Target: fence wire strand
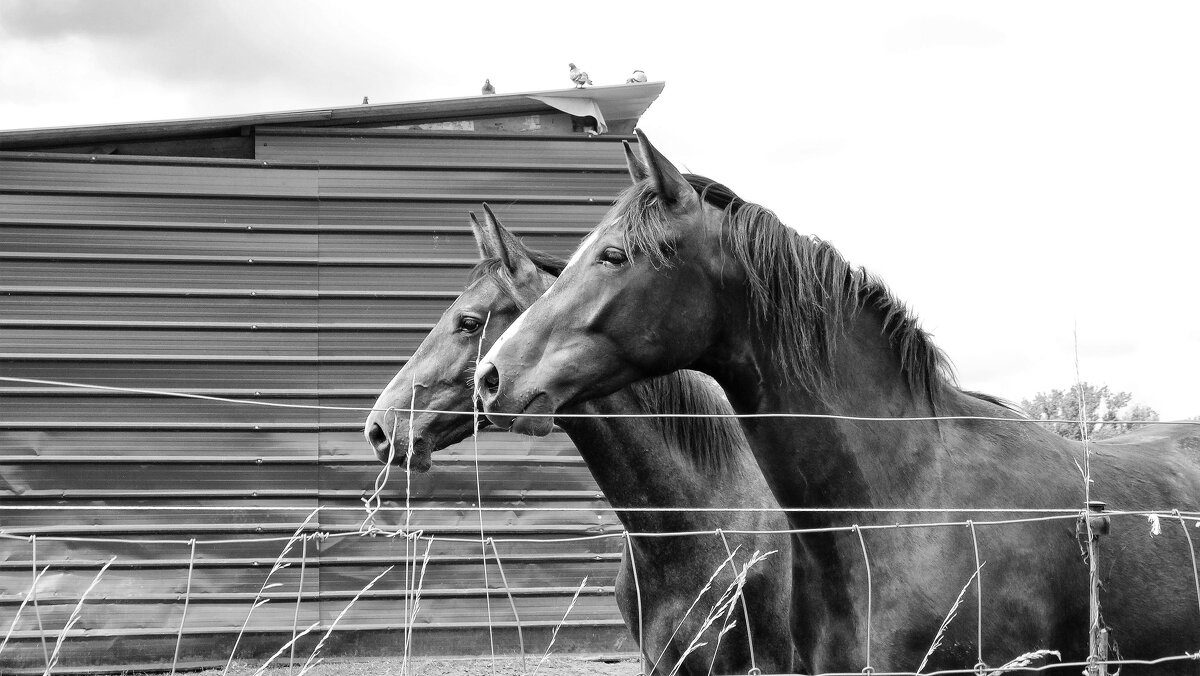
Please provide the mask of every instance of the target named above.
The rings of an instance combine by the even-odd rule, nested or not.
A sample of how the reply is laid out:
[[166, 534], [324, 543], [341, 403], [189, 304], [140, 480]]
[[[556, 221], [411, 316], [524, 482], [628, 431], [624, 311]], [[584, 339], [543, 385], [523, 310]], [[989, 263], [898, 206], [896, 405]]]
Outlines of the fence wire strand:
[[[991, 521], [973, 521], [881, 525], [871, 524], [854, 524], [849, 526], [814, 529], [763, 530], [732, 530], [692, 531], [684, 533], [639, 533], [624, 531], [574, 538], [487, 538], [485, 542], [497, 556], [496, 544], [505, 542], [520, 543], [574, 542], [607, 538], [625, 538], [632, 556], [632, 538], [707, 535], [718, 537], [729, 534], [828, 532], [833, 531], [855, 533], [860, 541], [869, 578], [870, 574], [869, 556], [865, 544], [864, 532], [870, 530], [950, 526], [970, 528], [1031, 523], [1078, 518], [1085, 514], [1076, 510], [1074, 514]], [[247, 542], [247, 540], [221, 540], [151, 541], [136, 539], [127, 540], [104, 538], [42, 536], [33, 535], [21, 537], [0, 533], [0, 537], [33, 543], [39, 540], [94, 543], [98, 541], [143, 544], [155, 542], [196, 547], [214, 543]], [[1199, 659], [1194, 653], [1151, 660], [1124, 659], [1102, 661], [1111, 666], [1167, 664], [1177, 661]], [[304, 533], [302, 537], [302, 560], [307, 560], [307, 540], [337, 537], [364, 537], [363, 533], [356, 529], [343, 531], [318, 531]], [[849, 676], [853, 674], [870, 673], [876, 676], [916, 676], [916, 672], [875, 670], [870, 664], [870, 653], [867, 651], [867, 671], [851, 672], [826, 672], [818, 676]], [[1188, 525], [1197, 526], [1200, 522], [1177, 511], [1159, 514], [1163, 517], [1169, 516], [1180, 522], [1190, 545], [1191, 541]], [[1025, 667], [1026, 671], [1048, 671], [1077, 666], [1087, 666], [1089, 662], [1057, 663], [1036, 667]], [[950, 669], [920, 673], [925, 676], [979, 673], [977, 669]], [[873, 612], [873, 602], [870, 579], [868, 582], [868, 623]], [[456, 541], [462, 543], [478, 543], [476, 538], [463, 538], [453, 539], [438, 537], [439, 541]], [[292, 540], [293, 538], [252, 538], [256, 542], [278, 542]], [[433, 536], [418, 531], [413, 538], [432, 542]], [[635, 567], [634, 573], [641, 617], [641, 592]], [[1142, 512], [1114, 513], [1109, 516], [1145, 516]], [[55, 632], [39, 628], [39, 634], [42, 641]], [[1200, 577], [1193, 568], [1194, 582], [1200, 591]], [[31, 563], [37, 563], [31, 554]], [[310, 521], [316, 510], [306, 521]], [[486, 561], [486, 552], [482, 558]]]
[[289, 661], [288, 670], [289, 676], [294, 673], [295, 661], [295, 645], [298, 639], [298, 627], [299, 617], [303, 595], [306, 570], [307, 554], [307, 546], [310, 539], [307, 535], [301, 540], [301, 556], [299, 580], [297, 586], [297, 593], [293, 616], [292, 637], [289, 646]]
[[[196, 542], [193, 538], [190, 542], [190, 552], [184, 598], [184, 603], [177, 633], [175, 646], [170, 673], [173, 675], [176, 673], [182, 640], [182, 637], [187, 615], [190, 599], [196, 552]], [[302, 556], [302, 561], [306, 558], [306, 554]]]
[[46, 643], [45, 631], [38, 601], [38, 585], [41, 576], [37, 573], [37, 535], [30, 535], [29, 540], [31, 547], [31, 559], [32, 585], [31, 589], [32, 599], [32, 603], [37, 621], [39, 634], [41, 638], [41, 645], [43, 652], [47, 672], [51, 669], [50, 655], [48, 647]]
[[983, 658], [982, 619], [982, 569], [983, 563], [980, 559], [977, 534], [974, 521], [968, 520], [968, 527], [970, 528], [972, 541], [976, 574], [975, 579], [977, 607], [977, 661], [975, 667], [976, 671], [986, 671], [987, 666]]
[[856, 524], [849, 527], [858, 537], [863, 555], [867, 589], [866, 600], [865, 663], [861, 674], [874, 674], [875, 670], [871, 665], [871, 635], [873, 615], [873, 592], [871, 564], [862, 529]]
[[[424, 571], [422, 565], [420, 581], [415, 574], [415, 556], [418, 542], [426, 541], [425, 564], [429, 561], [430, 549], [434, 542], [481, 545], [480, 558], [483, 568], [484, 595], [487, 602], [489, 643], [491, 649], [492, 673], [496, 674], [496, 651], [490, 600], [490, 586], [488, 582], [488, 547], [490, 546], [516, 621], [524, 672], [525, 646], [518, 609], [502, 565], [497, 544], [562, 544], [623, 538], [627, 549], [637, 603], [639, 656], [642, 672], [647, 670], [644, 629], [645, 622], [642, 596], [633, 539], [706, 536], [720, 537], [729, 556], [725, 563], [732, 566], [734, 551], [730, 550], [725, 534], [750, 535], [799, 535], [817, 533], [854, 533], [859, 540], [865, 566], [867, 590], [866, 599], [865, 666], [858, 672], [825, 672], [819, 676], [857, 676], [864, 673], [876, 676], [917, 676], [915, 671], [877, 671], [871, 664], [873, 609], [873, 590], [871, 562], [864, 536], [865, 531], [924, 528], [967, 527], [970, 531], [977, 573], [983, 564], [980, 558], [977, 527], [992, 527], [1082, 519], [1091, 535], [1087, 508], [1022, 508], [1018, 507], [974, 508], [777, 508], [654, 507], [619, 508], [605, 507], [484, 507], [480, 480], [478, 436], [480, 416], [476, 397], [471, 412], [416, 408], [416, 384], [414, 380], [412, 400], [408, 409], [389, 408], [381, 410], [385, 415], [393, 418], [393, 434], [389, 442], [389, 457], [380, 470], [373, 490], [361, 508], [330, 506], [320, 506], [315, 509], [296, 507], [273, 507], [257, 505], [240, 506], [235, 509], [249, 511], [308, 511], [309, 515], [291, 536], [238, 538], [218, 538], [209, 540], [187, 539], [93, 537], [16, 532], [0, 528], [0, 539], [29, 542], [31, 548], [30, 561], [33, 579], [29, 600], [37, 617], [38, 633], [47, 669], [54, 667], [47, 645], [47, 632], [42, 622], [38, 599], [38, 540], [65, 543], [161, 545], [186, 545], [190, 549], [182, 615], [176, 637], [171, 673], [176, 671], [191, 592], [197, 546], [259, 543], [294, 542], [298, 537], [302, 544], [300, 576], [294, 613], [289, 670], [295, 663], [295, 643], [299, 637], [296, 633], [303, 591], [309, 540], [371, 536], [378, 534], [405, 539], [406, 562], [413, 561], [413, 570], [405, 568], [405, 660], [407, 673], [407, 660]], [[985, 520], [976, 519], [859, 524], [810, 528], [762, 529], [722, 529], [669, 532], [632, 532], [618, 526], [606, 527], [608, 531], [596, 534], [547, 537], [487, 537], [483, 514], [489, 512], [535, 512], [542, 511], [565, 512], [595, 512], [598, 508], [613, 512], [695, 512], [728, 513], [756, 512], [765, 513], [807, 513], [903, 515], [956, 514], [971, 515], [992, 514], [1012, 517]], [[411, 505], [411, 464], [414, 440], [412, 428], [416, 413], [429, 413], [439, 415], [471, 415], [474, 423], [474, 458], [477, 502], [475, 508], [479, 516], [479, 537], [453, 537], [412, 528], [411, 517], [416, 512], [461, 511], [461, 508], [435, 505]], [[780, 412], [760, 414], [611, 414], [600, 416], [585, 414], [559, 414], [555, 417], [652, 418], [800, 418], [874, 422], [985, 421], [1018, 424], [1072, 423], [1080, 425], [1085, 445], [1083, 474], [1085, 500], [1090, 494], [1090, 447], [1088, 443], [1088, 426], [1098, 424], [1130, 425], [1132, 421], [1087, 420], [1082, 414], [1077, 420], [1063, 420], [992, 416], [948, 416], [884, 417]], [[295, 409], [339, 411], [365, 413], [381, 411], [373, 408], [287, 403], [233, 398], [176, 391], [112, 386], [62, 381], [0, 376], [0, 381], [57, 387], [85, 389], [135, 394], [205, 400], [237, 405]], [[395, 458], [395, 435], [400, 413], [409, 415], [409, 446], [405, 464], [406, 474], [405, 504], [403, 508], [383, 506], [383, 494], [390, 476], [390, 467]], [[1158, 510], [1135, 510], [1104, 512], [1110, 518], [1130, 516], [1177, 519], [1183, 528], [1190, 554], [1198, 606], [1200, 610], [1200, 574], [1188, 524], [1200, 527], [1200, 511], [1186, 511], [1170, 508]], [[1099, 660], [1094, 653], [1084, 662], [1054, 662], [1035, 667], [1021, 667], [1026, 672], [1039, 672], [1082, 667], [1093, 668], [1100, 664], [1113, 666], [1130, 665], [1149, 666], [1200, 660], [1200, 653], [1187, 653], [1148, 660], [1132, 659]], [[205, 511], [230, 510], [230, 507], [192, 506], [73, 506], [69, 505], [47, 506], [12, 505], [0, 507], [0, 510], [65, 511], [106, 509], [110, 510]], [[977, 615], [977, 664], [971, 669], [947, 669], [923, 673], [919, 676], [944, 676], [985, 673], [989, 669], [983, 661], [983, 631], [982, 574], [975, 579]], [[359, 528], [351, 530], [327, 530], [308, 522], [320, 512], [356, 511], [364, 509], [367, 514]], [[402, 510], [405, 514], [404, 525], [393, 532], [385, 531], [374, 522], [377, 514]], [[749, 619], [749, 610], [743, 597], [741, 602], [751, 657], [751, 673], [757, 672]], [[1200, 420], [1187, 421], [1134, 421], [1136, 425], [1162, 425], [1171, 424], [1200, 425]], [[58, 632], [58, 646], [66, 637], [68, 627]], [[586, 577], [572, 601], [571, 608], [586, 583]], [[516, 417], [541, 417], [536, 414], [516, 414]], [[336, 619], [328, 628], [327, 637], [337, 623]], [[348, 605], [338, 619], [350, 609]]]
[[[1174, 515], [1178, 518], [1185, 536], [1188, 548], [1193, 571], [1193, 581], [1195, 586], [1198, 606], [1198, 611], [1200, 611], [1200, 571], [1197, 567], [1197, 560], [1190, 532], [1184, 519], [1180, 514], [1178, 510], [1174, 510]], [[1195, 525], [1200, 525], [1200, 522], [1195, 522]]]
[[624, 536], [632, 574], [636, 600], [636, 607], [638, 622], [638, 632], [637, 639], [640, 670], [638, 676], [647, 676], [647, 660], [644, 634], [645, 620], [643, 609], [642, 594], [637, 568], [637, 562], [633, 543], [630, 534], [625, 531]]
[[[472, 392], [472, 450], [479, 527], [484, 593], [488, 623], [489, 646], [491, 655], [491, 675], [496, 676], [496, 653], [488, 575], [485, 526], [481, 477], [479, 467], [479, 450], [478, 441], [480, 425], [479, 397], [477, 392]], [[480, 331], [475, 364], [477, 366], [482, 356], [482, 349], [491, 315], [490, 311], [485, 318]], [[411, 420], [410, 422], [410, 439], [411, 435]]]
[[[498, 544], [547, 544], [581, 542], [629, 537], [644, 538], [660, 538], [706, 536], [719, 536], [718, 531], [734, 535], [748, 535], [838, 533], [878, 530], [902, 530], [906, 529], [967, 527], [970, 523], [966, 520], [909, 523], [869, 524], [805, 528], [765, 529], [720, 529], [664, 532], [628, 532], [618, 526], [605, 533], [574, 536], [546, 537], [491, 537]], [[163, 539], [115, 538], [18, 534], [0, 530], [0, 539], [17, 540], [30, 542], [32, 537], [44, 541], [71, 543], [89, 543], [179, 545], [188, 545], [192, 540]], [[476, 538], [452, 537], [427, 533], [427, 529], [408, 533], [379, 530], [363, 533], [356, 528], [349, 530], [309, 530], [309, 536], [324, 539], [381, 535], [411, 537], [426, 541], [435, 537], [440, 542], [464, 544], [475, 544], [480, 541]], [[1058, 515], [973, 522], [975, 526], [995, 526], [1025, 524], [1041, 522], [1077, 520], [1085, 513], [1076, 509], [1073, 513]], [[292, 538], [286, 536], [227, 538], [196, 541], [202, 546], [259, 543], [285, 542]], [[1141, 516], [1154, 515], [1173, 518], [1172, 512], [1104, 512], [1108, 516]], [[1188, 514], [1183, 517], [1192, 520], [1194, 526], [1200, 527], [1200, 517]]]
[[[997, 422], [1019, 424], [1078, 424], [1080, 419], [1046, 419], [1019, 417], [962, 415], [896, 417], [784, 412], [762, 413], [617, 413], [597, 414], [555, 412], [554, 418], [704, 418], [749, 419], [776, 418], [821, 419], [863, 422], [916, 422], [961, 421]], [[390, 409], [338, 406], [319, 404], [296, 404], [205, 395], [178, 391], [103, 385], [75, 382], [0, 376], [0, 381], [159, 396], [205, 400], [233, 404], [264, 407], [354, 412], [362, 413], [385, 412]], [[1200, 420], [1146, 421], [1102, 420], [1083, 420], [1087, 425], [1187, 425], [1200, 426]], [[455, 410], [423, 409], [393, 409], [400, 413], [428, 413], [440, 415], [476, 416], [478, 412]], [[545, 414], [527, 413], [506, 413], [506, 416], [542, 418]]]

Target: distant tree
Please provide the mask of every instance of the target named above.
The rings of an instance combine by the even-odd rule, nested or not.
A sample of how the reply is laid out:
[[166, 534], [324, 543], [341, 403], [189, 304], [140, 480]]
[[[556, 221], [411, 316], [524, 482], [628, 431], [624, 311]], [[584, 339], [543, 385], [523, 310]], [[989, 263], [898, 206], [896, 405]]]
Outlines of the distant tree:
[[1085, 404], [1082, 417], [1088, 421], [1088, 439], [1103, 439], [1119, 435], [1142, 426], [1139, 422], [1160, 420], [1158, 413], [1148, 406], [1141, 404], [1132, 404], [1132, 395], [1127, 392], [1114, 392], [1106, 385], [1098, 387], [1085, 382], [1078, 387], [1037, 393], [1032, 400], [1023, 400], [1020, 405], [1033, 418], [1042, 420], [1071, 421], [1047, 423], [1047, 428], [1068, 439], [1081, 440], [1080, 415], [1080, 393]]

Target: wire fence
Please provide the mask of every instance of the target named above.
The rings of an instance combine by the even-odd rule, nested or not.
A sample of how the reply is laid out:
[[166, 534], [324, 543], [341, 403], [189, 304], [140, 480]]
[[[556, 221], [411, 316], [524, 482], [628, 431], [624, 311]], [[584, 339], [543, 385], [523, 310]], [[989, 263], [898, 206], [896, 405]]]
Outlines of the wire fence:
[[[0, 541], [28, 544], [28, 588], [5, 591], [21, 598], [9, 622], [1, 622], [0, 665], [13, 637], [31, 634], [16, 630], [32, 619], [47, 675], [55, 672], [65, 643], [87, 635], [77, 628], [89, 602], [102, 593], [105, 574], [124, 565], [138, 567], [142, 562], [123, 562], [116, 556], [72, 564], [98, 569], [90, 584], [75, 597], [47, 596], [42, 591], [54, 569], [37, 550], [51, 543], [97, 547], [114, 544], [177, 547], [188, 572], [177, 601], [181, 610], [171, 649], [170, 673], [178, 671], [190, 604], [205, 596], [193, 590], [193, 573], [209, 548], [258, 544], [279, 546], [279, 552], [250, 603], [223, 670], [228, 673], [256, 611], [271, 601], [295, 600], [287, 640], [257, 667], [256, 675], [274, 663], [291, 664], [303, 676], [320, 662], [333, 632], [354, 630], [341, 622], [381, 579], [399, 567], [402, 574], [402, 673], [408, 673], [427, 570], [435, 544], [478, 545], [477, 564], [481, 561], [493, 674], [496, 656], [495, 626], [516, 627], [523, 674], [529, 657], [540, 665], [553, 649], [559, 631], [589, 585], [584, 576], [553, 628], [540, 655], [529, 654], [515, 598], [524, 590], [510, 585], [498, 545], [551, 545], [606, 540], [632, 542], [638, 539], [711, 537], [723, 540], [728, 556], [713, 573], [710, 585], [725, 568], [732, 579], [710, 608], [701, 608], [699, 595], [686, 614], [705, 615], [702, 632], [716, 628], [721, 637], [740, 621], [750, 623], [742, 591], [748, 576], [771, 552], [737, 552], [725, 538], [729, 535], [795, 535], [841, 533], [857, 537], [867, 574], [865, 663], [859, 672], [822, 672], [823, 676], [842, 674], [997, 674], [1013, 670], [1048, 671], [1083, 668], [1096, 675], [1111, 666], [1162, 665], [1200, 659], [1200, 652], [1149, 659], [1107, 658], [1095, 645], [1097, 603], [1092, 601], [1090, 660], [1082, 662], [1054, 661], [1054, 646], [1037, 646], [1005, 665], [985, 665], [982, 584], [986, 562], [979, 558], [979, 542], [991, 528], [1058, 522], [1074, 523], [1085, 531], [1081, 555], [1092, 566], [1092, 595], [1098, 589], [1095, 523], [1087, 505], [1035, 509], [1021, 506], [919, 508], [703, 507], [690, 506], [598, 508], [610, 512], [737, 514], [741, 513], [818, 514], [855, 519], [870, 515], [870, 522], [808, 528], [720, 528], [664, 532], [635, 532], [613, 525], [594, 535], [489, 537], [483, 515], [515, 509], [484, 505], [475, 445], [476, 495], [474, 505], [412, 505], [412, 473], [405, 471], [404, 506], [384, 504], [393, 463], [382, 463], [374, 485], [360, 507], [325, 505], [315, 507], [242, 505], [239, 510], [306, 514], [290, 534], [248, 537], [122, 538], [14, 531], [0, 525]], [[975, 588], [978, 663], [970, 669], [883, 671], [871, 666], [874, 588], [868, 532], [963, 528], [970, 531], [975, 570], [937, 633], [931, 654], [971, 586]], [[334, 618], [307, 623], [301, 619], [307, 569], [316, 543], [374, 537], [390, 538], [404, 545], [400, 562], [386, 566], [345, 603]], [[1106, 519], [1140, 520], [1139, 526], [1159, 535], [1164, 522], [1179, 522], [1189, 547], [1200, 624], [1200, 581], [1189, 528], [1200, 527], [1200, 513], [1164, 505], [1158, 509], [1104, 511]], [[374, 409], [233, 399], [179, 392], [7, 377], [1, 381], [210, 400], [238, 405], [367, 412]], [[97, 511], [178, 512], [226, 512], [228, 507], [205, 505], [11, 505], [1, 507], [6, 512], [52, 512], [67, 515]], [[753, 415], [735, 414], [719, 417], [785, 417], [896, 422], [944, 420], [984, 420], [1009, 424], [1076, 423], [1084, 425], [1107, 421], [1064, 421], [978, 416], [891, 418], [782, 413]], [[478, 535], [431, 534], [413, 519], [423, 513], [478, 512]], [[319, 527], [321, 514], [361, 514], [357, 528], [331, 529]], [[668, 667], [641, 650], [641, 673], [676, 673], [687, 654]], [[522, 505], [522, 512], [596, 512], [596, 507]], [[492, 591], [507, 604], [515, 623], [493, 620]], [[411, 418], [418, 413], [479, 416], [479, 412], [443, 411], [412, 408], [388, 410]], [[631, 560], [640, 628], [645, 626], [637, 560]], [[45, 622], [43, 607], [49, 602], [59, 606], [74, 600], [71, 611]], [[488, 583], [489, 564], [499, 573], [499, 585]], [[285, 570], [295, 579], [295, 586], [278, 581]], [[1090, 486], [1090, 468], [1085, 457], [1083, 484]], [[626, 414], [602, 417], [667, 417], [654, 414]], [[699, 634], [687, 645], [703, 646]], [[1170, 423], [1200, 426], [1200, 420]], [[678, 413], [675, 417], [718, 417]], [[389, 462], [401, 454], [393, 446]], [[1169, 424], [1149, 420], [1144, 425]]]

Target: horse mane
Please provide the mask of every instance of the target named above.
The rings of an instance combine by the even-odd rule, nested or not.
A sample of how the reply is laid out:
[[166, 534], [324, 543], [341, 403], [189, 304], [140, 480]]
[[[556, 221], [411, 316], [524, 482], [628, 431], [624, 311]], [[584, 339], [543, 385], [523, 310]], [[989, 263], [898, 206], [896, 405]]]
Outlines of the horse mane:
[[[880, 313], [883, 321], [882, 332], [895, 352], [911, 392], [926, 395], [936, 409], [943, 385], [958, 387], [949, 360], [924, 331], [913, 313], [877, 278], [858, 267], [851, 266], [832, 245], [815, 237], [803, 235], [783, 224], [771, 210], [742, 199], [726, 186], [703, 176], [686, 174], [685, 178], [705, 203], [721, 211], [723, 237], [727, 248], [748, 277], [751, 322], [774, 357], [782, 383], [804, 387], [826, 401], [830, 392], [834, 348], [843, 335], [849, 318], [868, 308]], [[620, 195], [611, 212], [620, 216], [610, 221], [623, 229], [627, 249], [632, 257], [645, 256], [654, 266], [668, 265], [673, 245], [669, 228], [670, 214], [647, 180], [634, 184]]]
[[1025, 419], [1031, 418], [1029, 412], [1025, 410], [1015, 403], [1004, 398], [976, 391], [966, 390], [962, 390], [963, 393], [974, 398], [1000, 407]]
[[[515, 303], [519, 310], [523, 312], [529, 305], [522, 300], [522, 295], [517, 292], [515, 281], [502, 260], [498, 257], [489, 257], [483, 259], [473, 267], [469, 274], [467, 285], [473, 285], [479, 280], [486, 277], [495, 281], [502, 292]], [[557, 278], [565, 268], [566, 260], [545, 252], [526, 248], [522, 251], [534, 264], [537, 269]]]
[[[636, 381], [628, 389], [645, 411], [672, 414], [733, 414], [732, 409], [719, 385], [709, 377], [696, 371], [677, 371], [664, 376]], [[717, 470], [722, 469], [724, 459], [732, 457], [729, 452], [745, 444], [740, 425], [735, 417], [651, 417], [649, 421], [662, 435], [707, 468]], [[470, 272], [468, 285], [489, 277], [523, 312], [528, 305], [517, 290], [515, 281], [501, 259], [490, 257], [479, 262]], [[526, 248], [524, 252], [539, 270], [556, 277], [560, 275], [566, 264], [566, 260], [545, 252]]]
[[717, 414], [725, 417], [655, 417], [651, 420], [667, 440], [673, 440], [693, 456], [698, 463], [711, 471], [723, 469], [725, 461], [733, 456], [733, 452], [747, 444], [739, 420], [731, 416], [734, 412], [719, 384], [710, 377], [697, 371], [680, 370], [662, 376], [640, 380], [629, 386], [629, 390], [644, 409], [665, 414]]

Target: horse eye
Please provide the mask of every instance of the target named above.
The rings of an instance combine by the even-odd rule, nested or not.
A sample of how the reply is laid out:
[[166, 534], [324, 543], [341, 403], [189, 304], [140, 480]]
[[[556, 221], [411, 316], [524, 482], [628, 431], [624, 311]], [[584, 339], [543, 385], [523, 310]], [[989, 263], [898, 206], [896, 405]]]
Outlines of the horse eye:
[[465, 333], [473, 333], [481, 327], [481, 322], [476, 318], [468, 316], [464, 316], [459, 319], [458, 326], [458, 330]]
[[622, 265], [626, 263], [628, 259], [626, 253], [620, 249], [615, 247], [608, 247], [599, 255], [599, 261], [605, 263], [613, 265]]

